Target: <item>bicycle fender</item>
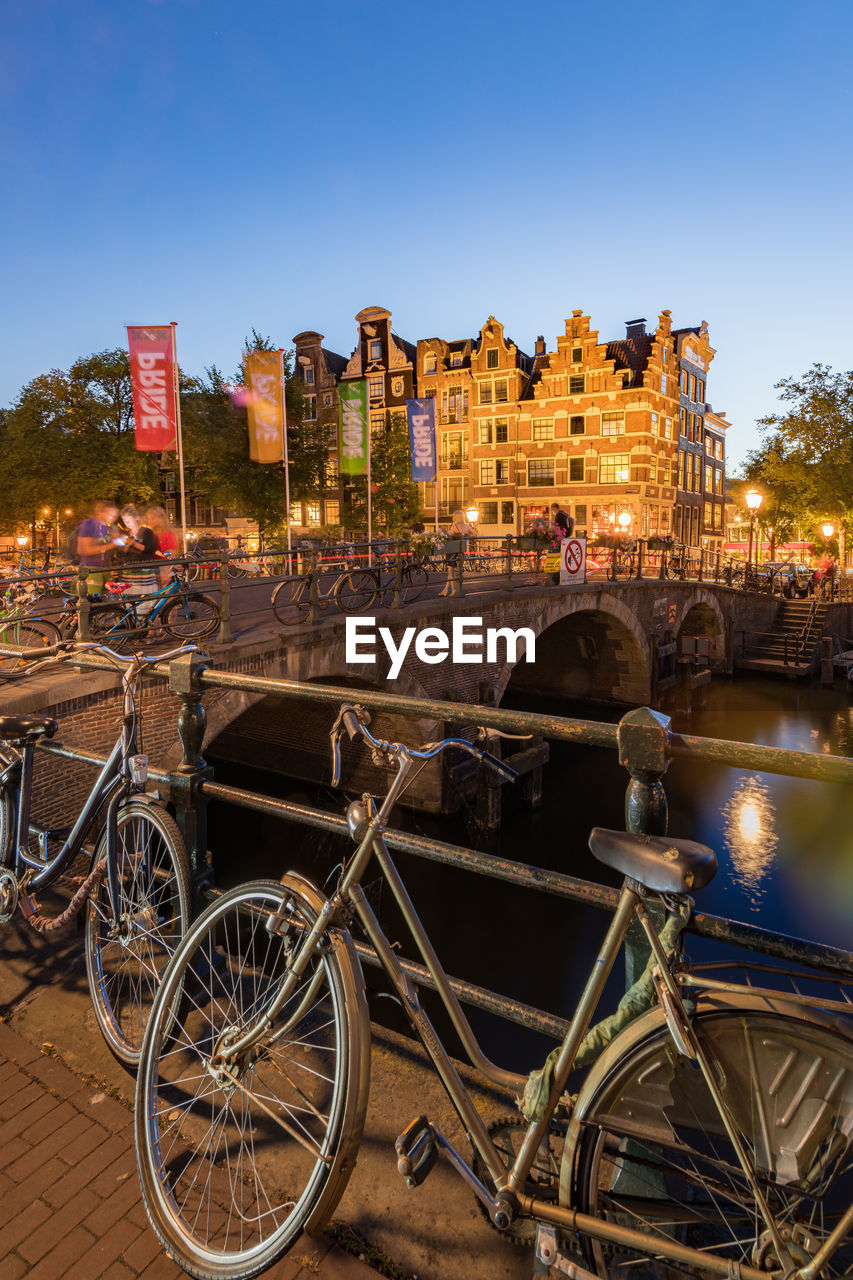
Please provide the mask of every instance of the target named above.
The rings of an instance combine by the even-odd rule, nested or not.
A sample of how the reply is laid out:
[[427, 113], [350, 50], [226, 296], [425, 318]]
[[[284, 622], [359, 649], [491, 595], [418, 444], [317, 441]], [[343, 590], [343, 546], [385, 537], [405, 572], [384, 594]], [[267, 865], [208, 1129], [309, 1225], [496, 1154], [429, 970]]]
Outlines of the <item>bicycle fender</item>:
[[[629, 1024], [607, 1047], [591, 1067], [575, 1100], [566, 1137], [560, 1175], [560, 1204], [569, 1205], [574, 1178], [577, 1145], [583, 1132], [583, 1123], [591, 1110], [601, 1087], [613, 1069], [648, 1039], [667, 1027], [665, 1011], [659, 1006], [648, 1011]], [[847, 1038], [853, 1051], [853, 1028], [849, 1021], [803, 1003], [758, 995], [717, 992], [700, 993], [696, 1006], [696, 1013], [750, 1011], [798, 1017]]]

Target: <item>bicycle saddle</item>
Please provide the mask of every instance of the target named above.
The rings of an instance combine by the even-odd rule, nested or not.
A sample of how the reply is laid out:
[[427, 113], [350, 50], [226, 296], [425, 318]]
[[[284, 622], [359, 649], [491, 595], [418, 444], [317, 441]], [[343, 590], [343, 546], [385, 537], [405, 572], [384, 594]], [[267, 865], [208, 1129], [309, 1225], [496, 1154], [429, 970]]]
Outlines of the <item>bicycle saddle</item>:
[[56, 720], [45, 717], [10, 716], [0, 716], [0, 740], [13, 743], [20, 743], [33, 740], [39, 737], [53, 737], [58, 727]]
[[589, 836], [589, 847], [598, 860], [632, 878], [654, 892], [684, 894], [702, 888], [712, 880], [717, 871], [717, 857], [712, 849], [691, 840], [638, 834], [595, 827]]

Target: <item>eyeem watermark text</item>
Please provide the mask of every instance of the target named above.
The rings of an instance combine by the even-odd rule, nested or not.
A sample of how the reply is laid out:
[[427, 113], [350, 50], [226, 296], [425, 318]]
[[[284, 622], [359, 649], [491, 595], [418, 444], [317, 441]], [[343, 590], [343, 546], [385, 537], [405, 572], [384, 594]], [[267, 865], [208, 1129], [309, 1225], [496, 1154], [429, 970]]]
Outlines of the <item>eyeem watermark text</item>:
[[426, 664], [438, 664], [448, 659], [455, 664], [478, 664], [505, 661], [513, 664], [520, 660], [520, 652], [527, 663], [535, 663], [535, 635], [532, 629], [525, 627], [514, 629], [506, 627], [484, 629], [482, 617], [453, 617], [451, 636], [441, 627], [427, 627], [417, 630], [414, 626], [406, 627], [397, 643], [389, 627], [376, 627], [375, 617], [355, 618], [347, 617], [345, 627], [345, 657], [347, 663], [377, 663], [377, 651], [382, 645], [391, 661], [386, 679], [397, 678], [411, 646], [417, 659]]

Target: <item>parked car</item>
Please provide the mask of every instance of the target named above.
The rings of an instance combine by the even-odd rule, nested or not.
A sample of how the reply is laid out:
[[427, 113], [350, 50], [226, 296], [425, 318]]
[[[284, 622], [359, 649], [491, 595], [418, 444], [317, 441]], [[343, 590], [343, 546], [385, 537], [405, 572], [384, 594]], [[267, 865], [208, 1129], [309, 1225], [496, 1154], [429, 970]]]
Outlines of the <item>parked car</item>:
[[789, 598], [799, 597], [804, 598], [814, 592], [815, 574], [813, 569], [806, 565], [789, 561], [776, 562], [770, 561], [758, 566], [756, 572], [759, 583], [771, 591]]

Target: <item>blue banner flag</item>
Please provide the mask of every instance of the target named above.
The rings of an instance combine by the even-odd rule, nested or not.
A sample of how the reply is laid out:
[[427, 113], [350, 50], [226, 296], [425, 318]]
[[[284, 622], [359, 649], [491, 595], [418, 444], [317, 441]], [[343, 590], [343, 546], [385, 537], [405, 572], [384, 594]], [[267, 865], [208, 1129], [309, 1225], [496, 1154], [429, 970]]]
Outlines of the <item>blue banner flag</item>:
[[410, 399], [406, 402], [411, 458], [412, 480], [422, 482], [435, 480], [437, 468], [436, 443], [435, 397], [427, 397], [419, 399]]

